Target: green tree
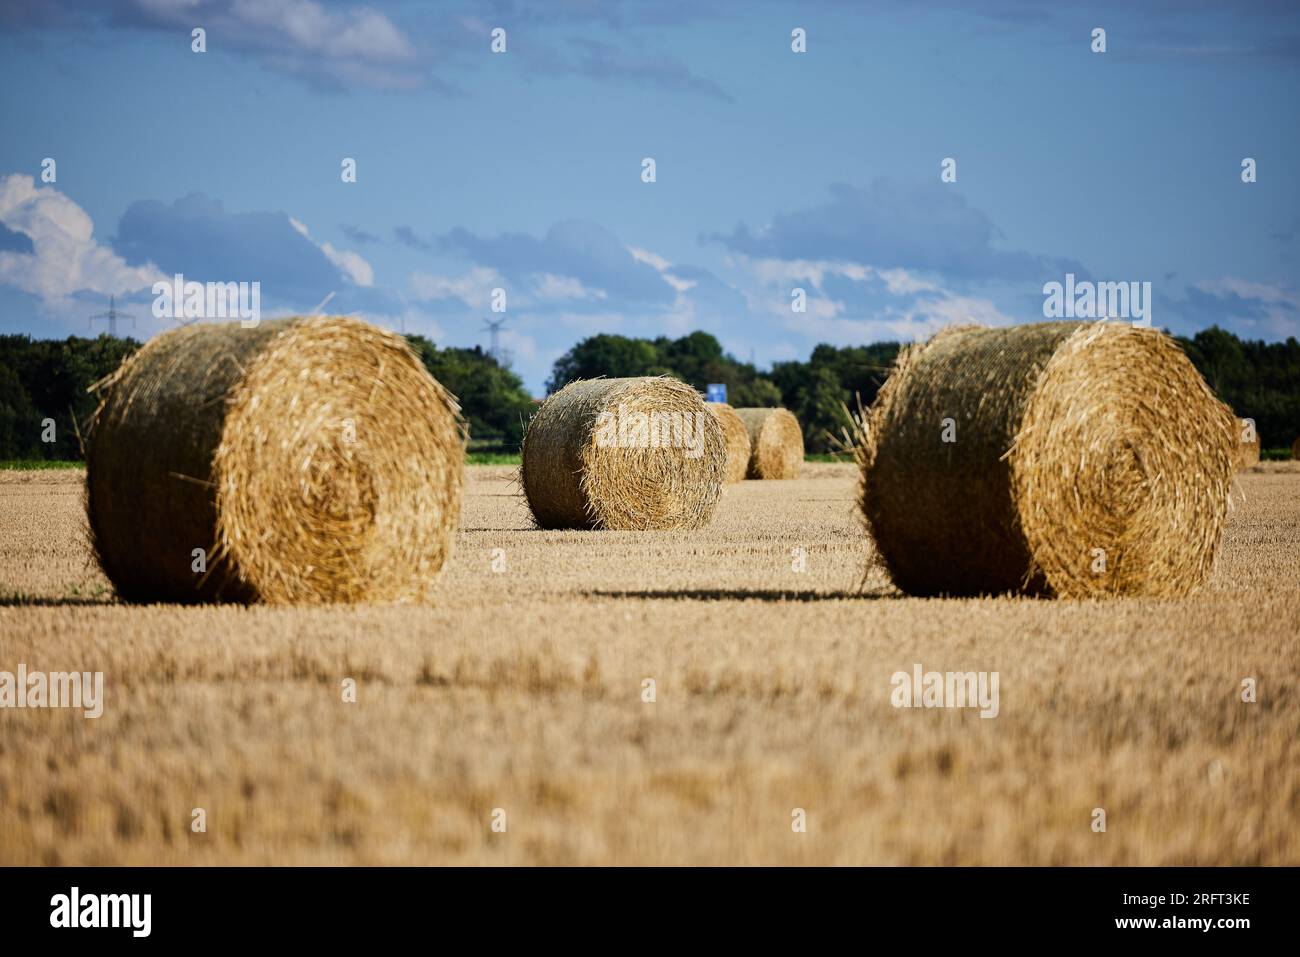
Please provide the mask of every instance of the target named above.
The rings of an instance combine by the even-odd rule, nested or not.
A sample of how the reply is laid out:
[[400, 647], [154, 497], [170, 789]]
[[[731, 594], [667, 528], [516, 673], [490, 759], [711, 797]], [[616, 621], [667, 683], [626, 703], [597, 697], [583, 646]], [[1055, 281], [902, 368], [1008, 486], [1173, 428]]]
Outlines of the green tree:
[[599, 334], [578, 342], [554, 363], [552, 374], [546, 386], [548, 393], [553, 393], [573, 380], [603, 377], [624, 377], [663, 374], [669, 374], [653, 342], [612, 334]]
[[697, 331], [675, 340], [665, 337], [647, 340], [604, 334], [591, 337], [578, 343], [556, 361], [547, 388], [552, 393], [574, 379], [627, 376], [670, 375], [689, 384], [702, 393], [711, 382], [727, 385], [729, 403], [735, 406], [773, 406], [781, 404], [781, 392], [771, 380], [759, 374], [752, 364], [739, 362], [724, 351], [717, 339], [707, 332]]
[[[782, 391], [770, 378], [758, 375], [756, 371], [752, 378], [744, 379], [733, 386], [728, 384], [728, 402], [734, 407], [774, 407], [783, 405]], [[745, 365], [741, 368], [752, 370], [752, 366]]]
[[[140, 347], [138, 342], [102, 334], [96, 338], [70, 337], [65, 340], [44, 340], [21, 336], [0, 336], [0, 364], [15, 373], [36, 415], [36, 445], [23, 448], [12, 446], [0, 449], [0, 458], [28, 457], [71, 460], [82, 457], [77, 431], [85, 432], [98, 400], [89, 390], [95, 382], [114, 371], [126, 357]], [[46, 417], [56, 420], [56, 440], [53, 444], [41, 442], [39, 424]], [[16, 397], [5, 402], [19, 402]]]
[[1300, 344], [1294, 337], [1278, 343], [1239, 339], [1234, 335], [1216, 326], [1195, 334], [1191, 339], [1180, 337], [1177, 341], [1213, 390], [1240, 417], [1254, 419], [1264, 448], [1288, 448], [1300, 434]]
[[[827, 432], [837, 433], [841, 423], [840, 403], [853, 407], [855, 394], [869, 405], [886, 377], [899, 348], [895, 342], [843, 347], [817, 345], [806, 362], [778, 362], [768, 376], [727, 354], [713, 335], [700, 331], [678, 338], [636, 339], [615, 335], [598, 335], [578, 343], [556, 362], [548, 388], [555, 390], [575, 378], [664, 374], [676, 376], [702, 392], [709, 383], [725, 383], [733, 406], [787, 405], [801, 420], [810, 452], [827, 449]], [[0, 337], [0, 458], [80, 458], [75, 421], [85, 430], [97, 400], [88, 387], [116, 369], [140, 344], [103, 335], [50, 341], [10, 334]], [[1287, 447], [1300, 433], [1300, 345], [1295, 338], [1273, 343], [1241, 339], [1217, 327], [1177, 341], [1214, 390], [1239, 416], [1254, 418], [1265, 447]], [[535, 406], [518, 376], [479, 349], [439, 348], [424, 338], [410, 335], [409, 340], [430, 372], [459, 398], [474, 440], [516, 449]], [[40, 442], [44, 418], [55, 419], [57, 442]]]
[[42, 416], [38, 413], [21, 381], [15, 368], [7, 364], [0, 364], [0, 458], [19, 459], [44, 457], [40, 439]]
[[843, 408], [855, 409], [859, 399], [865, 407], [871, 403], [888, 375], [899, 348], [898, 343], [881, 343], [865, 346], [836, 347], [826, 344], [816, 346], [807, 362], [791, 361], [778, 363], [773, 367], [772, 378], [780, 390], [785, 404], [799, 419], [804, 431], [805, 445], [809, 451], [822, 452], [832, 448], [831, 436], [839, 436], [844, 423]]
[[432, 342], [418, 335], [408, 335], [407, 339], [433, 377], [457, 397], [476, 446], [483, 445], [496, 446], [514, 451], [519, 448], [524, 430], [535, 406], [518, 375], [498, 363], [496, 359], [479, 347], [438, 349]]

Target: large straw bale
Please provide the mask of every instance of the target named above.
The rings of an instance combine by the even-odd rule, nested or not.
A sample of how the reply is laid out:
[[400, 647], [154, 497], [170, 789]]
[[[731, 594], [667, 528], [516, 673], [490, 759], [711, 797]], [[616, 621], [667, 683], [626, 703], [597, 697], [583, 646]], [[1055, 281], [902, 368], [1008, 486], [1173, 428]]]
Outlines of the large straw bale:
[[726, 482], [732, 483], [744, 480], [747, 474], [751, 455], [751, 443], [747, 426], [728, 403], [705, 403], [718, 419], [719, 423], [722, 427], [727, 451], [727, 467]]
[[465, 436], [456, 400], [432, 378], [402, 338], [352, 318], [314, 317], [263, 322], [250, 329], [234, 323], [188, 325], [156, 336], [102, 383], [87, 454], [87, 505], [92, 537], [101, 565], [122, 599], [133, 601], [261, 601], [273, 603], [427, 601], [450, 551], [459, 514]]
[[720, 424], [694, 389], [675, 379], [654, 377], [576, 380], [546, 399], [528, 425], [522, 448], [521, 485], [539, 528], [650, 530], [697, 528], [709, 522], [726, 478], [726, 444]]
[[997, 328], [957, 327], [904, 350], [868, 415], [862, 461], [862, 510], [883, 562], [900, 589], [914, 595], [969, 595], [1008, 592], [1065, 596], [1114, 595], [1182, 596], [1206, 580], [1226, 518], [1236, 423], [1173, 341], [1158, 331], [1116, 322], [1084, 323], [1055, 322]]
[[1249, 419], [1238, 419], [1237, 440], [1234, 451], [1234, 466], [1237, 471], [1248, 469], [1258, 464], [1261, 459], [1261, 441], [1253, 421]]
[[751, 443], [751, 453], [747, 477], [753, 479], [797, 479], [804, 459], [804, 445], [802, 431], [796, 417], [785, 408], [740, 408], [735, 411], [747, 427]]

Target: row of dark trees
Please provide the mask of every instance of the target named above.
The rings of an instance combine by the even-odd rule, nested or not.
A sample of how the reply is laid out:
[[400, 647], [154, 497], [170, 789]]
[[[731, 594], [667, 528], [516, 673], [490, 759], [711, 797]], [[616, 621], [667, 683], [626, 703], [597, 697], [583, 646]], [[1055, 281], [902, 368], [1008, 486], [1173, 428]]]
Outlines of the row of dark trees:
[[[712, 334], [697, 331], [681, 338], [638, 339], [604, 333], [580, 341], [557, 360], [547, 387], [550, 392], [577, 378], [653, 375], [672, 375], [703, 391], [709, 383], [725, 383], [732, 406], [786, 406], [801, 420], [809, 452], [826, 451], [843, 424], [842, 406], [870, 405], [899, 351], [897, 342], [845, 347], [817, 345], [807, 361], [778, 362], [766, 374], [726, 353]], [[49, 340], [0, 335], [0, 459], [80, 459], [80, 437], [96, 401], [87, 390], [140, 345], [135, 340], [106, 337]], [[1300, 432], [1300, 345], [1294, 337], [1278, 344], [1244, 340], [1216, 327], [1177, 340], [1217, 394], [1241, 416], [1254, 418], [1265, 448], [1287, 448]], [[435, 378], [459, 398], [476, 447], [516, 451], [535, 405], [518, 376], [480, 348], [441, 348], [414, 334], [407, 339]]]
[[[708, 383], [726, 383], [730, 403], [735, 406], [783, 405], [796, 415], [803, 427], [808, 452], [827, 451], [845, 423], [842, 409], [870, 405], [886, 378], [901, 346], [893, 342], [841, 347], [819, 344], [806, 361], [777, 362], [766, 375], [726, 354], [713, 335], [697, 332], [680, 339], [632, 339], [615, 335], [598, 335], [579, 342], [557, 361], [547, 389], [552, 391], [572, 379], [597, 376], [674, 375], [703, 391]], [[1289, 448], [1300, 432], [1300, 345], [1294, 337], [1278, 343], [1243, 340], [1215, 326], [1189, 338], [1175, 338], [1214, 390], [1239, 416], [1253, 418], [1265, 448]]]
[[1300, 434], [1300, 343], [1293, 337], [1278, 343], [1239, 339], [1235, 335], [1215, 327], [1197, 333], [1192, 339], [1181, 338], [1177, 340], [1217, 395], [1235, 410], [1239, 416], [1253, 418], [1264, 449], [1290, 448]]
[[26, 336], [0, 335], [0, 459], [43, 459], [72, 460], [82, 458], [78, 428], [88, 422], [97, 400], [87, 391], [91, 385], [115, 370], [124, 358], [140, 346], [136, 341], [102, 335], [96, 338], [71, 337], [65, 340], [32, 339]]
[[[0, 336], [0, 460], [38, 459], [75, 460], [82, 457], [81, 441], [97, 403], [88, 389], [114, 369], [141, 344], [131, 339], [71, 337], [65, 340], [34, 339], [25, 335]], [[458, 397], [476, 445], [517, 450], [526, 422], [536, 407], [519, 377], [481, 349], [439, 348], [421, 336], [408, 336], [412, 346], [434, 377]]]

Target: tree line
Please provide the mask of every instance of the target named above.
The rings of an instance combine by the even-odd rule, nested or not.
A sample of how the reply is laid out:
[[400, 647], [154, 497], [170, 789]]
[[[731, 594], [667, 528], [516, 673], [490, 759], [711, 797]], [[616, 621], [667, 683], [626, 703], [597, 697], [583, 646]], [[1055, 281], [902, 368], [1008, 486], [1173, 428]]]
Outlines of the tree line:
[[[640, 339], [605, 333], [579, 341], [555, 362], [546, 387], [549, 393], [578, 378], [664, 375], [679, 378], [703, 392], [708, 384], [724, 384], [732, 406], [786, 406], [801, 420], [808, 452], [829, 451], [843, 424], [842, 408], [873, 402], [901, 346], [893, 342], [841, 347], [819, 344], [806, 361], [779, 361], [765, 372], [726, 353], [714, 335], [698, 331], [679, 338]], [[112, 371], [141, 344], [104, 335], [51, 340], [9, 334], [0, 338], [0, 459], [81, 459], [81, 440], [96, 403], [88, 387]], [[1216, 327], [1176, 340], [1213, 389], [1240, 416], [1254, 419], [1265, 448], [1287, 448], [1300, 433], [1300, 345], [1294, 337], [1278, 343], [1246, 340]], [[535, 405], [519, 376], [481, 348], [440, 347], [423, 337], [409, 334], [407, 340], [434, 377], [459, 398], [475, 448], [516, 452]]]
[[[708, 333], [696, 332], [682, 338], [635, 339], [616, 335], [597, 335], [581, 341], [556, 361], [547, 389], [553, 391], [572, 379], [598, 376], [672, 375], [703, 391], [709, 383], [726, 383], [729, 403], [736, 407], [783, 405], [795, 414], [803, 428], [807, 452], [829, 452], [845, 423], [843, 410], [869, 406], [884, 382], [901, 347], [897, 341], [839, 347], [826, 344], [816, 345], [807, 361], [779, 361], [765, 374], [725, 353], [718, 341]], [[1219, 397], [1241, 417], [1254, 419], [1264, 448], [1287, 449], [1300, 434], [1300, 345], [1294, 337], [1278, 343], [1244, 340], [1216, 326], [1188, 338], [1174, 338]]]
[[[72, 337], [62, 340], [35, 339], [24, 335], [0, 335], [0, 460], [76, 460], [82, 458], [81, 444], [98, 400], [88, 390], [95, 383], [112, 372], [142, 344], [130, 338], [116, 338], [101, 334], [97, 338]], [[480, 348], [439, 348], [421, 336], [411, 335], [406, 339], [434, 377], [459, 399], [475, 443], [495, 448], [518, 448], [525, 425], [536, 406], [519, 377]]]

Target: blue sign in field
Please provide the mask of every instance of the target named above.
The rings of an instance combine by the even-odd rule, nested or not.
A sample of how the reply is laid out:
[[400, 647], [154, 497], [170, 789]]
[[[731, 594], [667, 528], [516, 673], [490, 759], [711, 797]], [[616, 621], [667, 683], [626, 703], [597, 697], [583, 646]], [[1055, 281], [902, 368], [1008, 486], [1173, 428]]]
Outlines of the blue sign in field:
[[727, 403], [727, 388], [725, 383], [709, 383], [706, 388], [706, 397], [708, 402]]

